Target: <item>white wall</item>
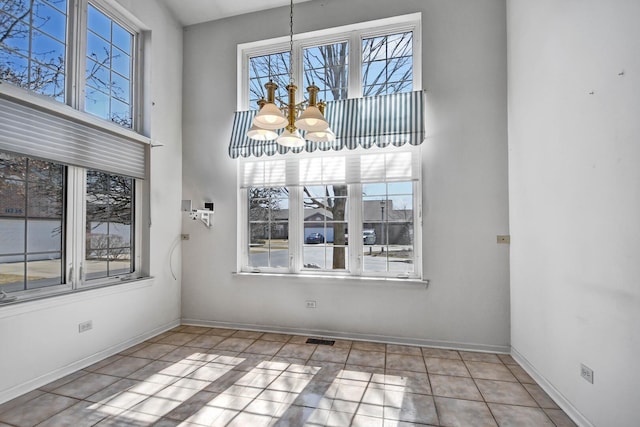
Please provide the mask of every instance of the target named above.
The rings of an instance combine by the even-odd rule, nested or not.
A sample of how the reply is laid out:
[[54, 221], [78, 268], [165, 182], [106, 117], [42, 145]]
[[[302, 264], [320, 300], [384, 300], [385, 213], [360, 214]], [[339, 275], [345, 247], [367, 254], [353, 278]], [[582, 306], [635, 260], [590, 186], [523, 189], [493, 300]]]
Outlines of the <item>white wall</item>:
[[[638, 425], [637, 407], [640, 400], [638, 356], [640, 352], [640, 227], [640, 82], [640, 2], [623, 0], [554, 1], [509, 0], [508, 6], [509, 102], [509, 188], [512, 243], [511, 254], [511, 279], [512, 345], [515, 353], [565, 404], [565, 408], [584, 424], [607, 427]], [[595, 370], [595, 382], [591, 385], [580, 377], [581, 362]]]
[[[150, 97], [145, 104], [150, 116], [148, 120], [151, 138], [165, 146], [151, 149], [150, 205], [152, 225], [149, 230], [150, 261], [149, 270], [154, 279], [134, 284], [127, 284], [43, 300], [0, 307], [0, 403], [66, 374], [177, 323], [180, 317], [180, 249], [174, 250], [173, 265], [177, 280], [173, 279], [169, 266], [169, 255], [174, 244], [178, 244], [181, 226], [180, 202], [181, 196], [181, 111], [182, 29], [160, 3], [152, 0], [120, 1], [130, 9], [144, 25], [151, 29], [152, 49], [147, 66], [151, 69]], [[78, 322], [93, 320], [93, 330], [78, 334]], [[147, 227], [149, 221], [145, 219], [141, 227]]]
[[[504, 0], [396, 0], [329, 0], [303, 3], [295, 6], [295, 32], [303, 32], [422, 11], [423, 85], [428, 91], [428, 138], [423, 145], [424, 205], [423, 253], [425, 277], [431, 280], [430, 287], [394, 283], [234, 275], [238, 240], [237, 160], [230, 159], [227, 150], [236, 102], [236, 44], [288, 35], [288, 7], [187, 27], [184, 36], [184, 94], [183, 197], [200, 206], [205, 199], [216, 202], [215, 223], [211, 230], [184, 217], [182, 230], [192, 236], [183, 246], [183, 276], [182, 317], [187, 323], [222, 324], [300, 332], [309, 331], [333, 335], [500, 350], [509, 350], [508, 246], [495, 244], [497, 234], [508, 234], [506, 87], [506, 14]], [[304, 308], [306, 299], [317, 299], [318, 307], [314, 310]]]

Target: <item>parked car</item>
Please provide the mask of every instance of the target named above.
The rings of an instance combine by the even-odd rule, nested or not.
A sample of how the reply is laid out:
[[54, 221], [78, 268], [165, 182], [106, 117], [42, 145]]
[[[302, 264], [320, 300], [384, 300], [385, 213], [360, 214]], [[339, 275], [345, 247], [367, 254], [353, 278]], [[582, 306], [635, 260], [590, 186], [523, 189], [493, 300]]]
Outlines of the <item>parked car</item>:
[[366, 245], [371, 245], [375, 244], [376, 240], [376, 235], [375, 230], [371, 229], [367, 229], [363, 230], [363, 243]]
[[[367, 229], [363, 230], [363, 244], [367, 245], [371, 245], [375, 244], [376, 240], [376, 235], [375, 230], [371, 229]], [[348, 234], [346, 234], [345, 237], [345, 244], [348, 244]]]
[[305, 240], [305, 243], [310, 244], [315, 244], [324, 243], [324, 236], [320, 233], [315, 232], [308, 235]]

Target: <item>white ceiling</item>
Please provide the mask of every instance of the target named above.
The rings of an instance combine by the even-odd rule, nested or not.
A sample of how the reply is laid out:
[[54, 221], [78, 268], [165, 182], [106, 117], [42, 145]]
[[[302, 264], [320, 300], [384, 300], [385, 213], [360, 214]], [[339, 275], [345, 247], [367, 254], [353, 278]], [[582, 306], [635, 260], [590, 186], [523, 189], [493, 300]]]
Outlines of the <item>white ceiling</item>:
[[[185, 26], [219, 19], [232, 16], [289, 5], [290, 0], [163, 0], [181, 24]], [[294, 0], [295, 4], [311, 0]]]

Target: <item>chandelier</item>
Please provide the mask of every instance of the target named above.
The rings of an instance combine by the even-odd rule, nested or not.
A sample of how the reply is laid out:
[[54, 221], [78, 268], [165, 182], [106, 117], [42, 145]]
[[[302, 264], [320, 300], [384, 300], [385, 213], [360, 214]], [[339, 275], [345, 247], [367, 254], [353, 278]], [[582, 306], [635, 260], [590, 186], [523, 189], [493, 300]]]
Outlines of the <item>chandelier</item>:
[[[263, 141], [276, 139], [278, 144], [288, 147], [299, 147], [304, 146], [306, 140], [317, 142], [329, 142], [335, 140], [335, 134], [329, 129], [329, 125], [324, 116], [324, 109], [326, 104], [322, 101], [317, 102], [317, 95], [320, 89], [313, 83], [307, 87], [309, 99], [296, 104], [295, 100], [297, 87], [294, 83], [293, 72], [293, 0], [290, 1], [290, 30], [289, 83], [286, 87], [288, 94], [288, 103], [278, 100], [280, 106], [276, 105], [275, 95], [278, 85], [271, 80], [265, 84], [267, 95], [266, 99], [262, 98], [258, 101], [259, 109], [247, 134], [250, 139]], [[275, 130], [285, 128], [283, 133], [279, 137]], [[305, 139], [301, 135], [299, 130], [305, 131]]]

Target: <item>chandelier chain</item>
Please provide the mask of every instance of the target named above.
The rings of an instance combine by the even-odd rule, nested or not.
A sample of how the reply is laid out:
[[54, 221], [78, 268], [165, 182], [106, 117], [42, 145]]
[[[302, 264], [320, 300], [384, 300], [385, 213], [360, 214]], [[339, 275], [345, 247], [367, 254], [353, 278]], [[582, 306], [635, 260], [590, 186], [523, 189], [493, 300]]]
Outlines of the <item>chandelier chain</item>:
[[289, 70], [290, 84], [292, 85], [294, 84], [293, 71], [293, 0], [291, 0], [290, 5], [290, 52], [289, 65], [290, 69]]

